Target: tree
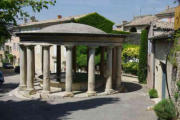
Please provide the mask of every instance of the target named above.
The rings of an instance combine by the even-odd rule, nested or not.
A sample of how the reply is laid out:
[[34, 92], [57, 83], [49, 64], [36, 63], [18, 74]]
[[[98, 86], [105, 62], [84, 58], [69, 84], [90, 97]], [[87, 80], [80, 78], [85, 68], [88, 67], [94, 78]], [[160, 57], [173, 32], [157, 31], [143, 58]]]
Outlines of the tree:
[[139, 60], [138, 76], [139, 82], [144, 83], [146, 82], [147, 72], [147, 59], [148, 45], [148, 31], [146, 30], [142, 30], [141, 37], [140, 45]]
[[27, 13], [24, 9], [24, 8], [29, 7], [31, 7], [34, 12], [39, 12], [44, 8], [48, 9], [48, 5], [55, 5], [56, 1], [57, 0], [0, 0], [0, 45], [5, 42], [6, 39], [10, 37], [10, 33], [8, 29], [9, 27], [17, 24], [17, 20], [21, 20], [26, 18], [29, 17], [28, 11]]

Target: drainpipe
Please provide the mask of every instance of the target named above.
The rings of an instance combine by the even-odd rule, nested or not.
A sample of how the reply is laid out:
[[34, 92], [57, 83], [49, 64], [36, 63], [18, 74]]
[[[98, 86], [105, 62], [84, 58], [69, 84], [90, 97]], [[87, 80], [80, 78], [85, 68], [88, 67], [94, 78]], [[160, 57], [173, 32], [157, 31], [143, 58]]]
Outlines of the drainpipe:
[[167, 50], [169, 50], [167, 55], [166, 58], [166, 85], [168, 93], [169, 99], [171, 99], [171, 95], [170, 94], [168, 82], [167, 77], [167, 67], [168, 57], [170, 53], [170, 41], [169, 43], [169, 49]]

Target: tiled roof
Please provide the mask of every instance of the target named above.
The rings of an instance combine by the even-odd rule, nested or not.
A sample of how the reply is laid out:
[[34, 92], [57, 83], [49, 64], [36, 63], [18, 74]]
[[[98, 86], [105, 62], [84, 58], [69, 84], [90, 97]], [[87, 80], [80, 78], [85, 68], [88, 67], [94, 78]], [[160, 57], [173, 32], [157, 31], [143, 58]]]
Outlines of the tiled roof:
[[157, 19], [157, 17], [155, 16], [150, 15], [146, 16], [142, 16], [135, 18], [133, 19], [135, 20], [133, 20], [128, 24], [124, 26], [133, 26], [146, 25], [150, 25], [150, 24], [152, 21], [156, 21]]
[[156, 29], [162, 29], [165, 30], [163, 29], [172, 30], [174, 29], [174, 22], [165, 22], [161, 21], [157, 21], [152, 23], [153, 25]]
[[158, 16], [159, 16], [167, 14], [174, 14], [175, 12], [175, 8], [169, 8], [155, 15]]
[[54, 25], [47, 27], [46, 27], [36, 32], [45, 33], [89, 33], [100, 34], [104, 34], [106, 33], [101, 30], [91, 26], [83, 24], [75, 23], [66, 23], [62, 24]]
[[172, 22], [167, 22], [159, 21], [155, 21], [157, 22], [153, 22], [152, 24], [154, 32], [154, 36], [153, 36], [148, 39], [155, 39], [153, 40], [158, 39], [164, 39], [171, 38], [174, 32], [174, 23]]
[[156, 35], [152, 37], [148, 38], [151, 40], [152, 38], [153, 40], [160, 39], [164, 39], [171, 38], [173, 35], [174, 31], [170, 31], [166, 32], [161, 33], [163, 34]]
[[36, 25], [48, 24], [59, 23], [71, 22], [72, 21], [75, 19], [85, 16], [89, 14], [92, 14], [90, 13], [87, 14], [79, 15], [76, 16], [64, 17], [60, 19], [56, 18], [58, 19], [45, 20], [36, 22], [31, 22], [23, 24], [20, 24], [19, 27], [33, 26]]

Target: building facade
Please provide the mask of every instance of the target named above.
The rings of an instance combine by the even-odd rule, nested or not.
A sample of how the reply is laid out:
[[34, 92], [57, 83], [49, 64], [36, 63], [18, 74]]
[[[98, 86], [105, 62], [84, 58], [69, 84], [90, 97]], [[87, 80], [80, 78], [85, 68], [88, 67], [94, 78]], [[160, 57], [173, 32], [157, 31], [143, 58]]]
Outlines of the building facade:
[[164, 98], [168, 97], [168, 95], [170, 92], [171, 91], [167, 88], [170, 88], [171, 83], [170, 79], [167, 79], [166, 75], [170, 73], [166, 73], [167, 63], [167, 57], [170, 51], [170, 50], [173, 46], [173, 42], [170, 40], [172, 37], [174, 26], [174, 8], [169, 8], [164, 11], [156, 15], [158, 18], [158, 20], [151, 23], [150, 31], [149, 31], [148, 50], [148, 70], [147, 83], [149, 88], [155, 88], [158, 92], [159, 98], [163, 99]]

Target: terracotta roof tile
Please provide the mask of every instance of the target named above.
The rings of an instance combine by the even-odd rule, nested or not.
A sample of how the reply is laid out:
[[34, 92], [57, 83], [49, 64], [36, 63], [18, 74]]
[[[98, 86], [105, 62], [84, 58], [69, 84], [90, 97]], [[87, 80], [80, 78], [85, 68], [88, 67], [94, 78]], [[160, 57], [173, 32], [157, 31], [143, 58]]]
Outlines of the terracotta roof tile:
[[149, 24], [153, 21], [156, 21], [158, 18], [155, 16], [149, 15], [147, 16], [141, 16], [136, 18], [129, 23], [130, 24], [124, 25], [127, 26], [132, 26], [145, 25], [151, 25]]

